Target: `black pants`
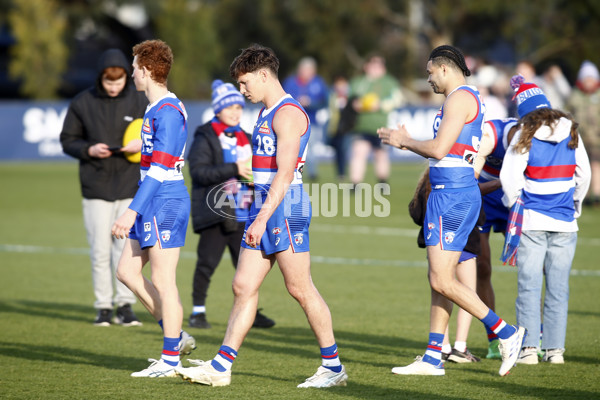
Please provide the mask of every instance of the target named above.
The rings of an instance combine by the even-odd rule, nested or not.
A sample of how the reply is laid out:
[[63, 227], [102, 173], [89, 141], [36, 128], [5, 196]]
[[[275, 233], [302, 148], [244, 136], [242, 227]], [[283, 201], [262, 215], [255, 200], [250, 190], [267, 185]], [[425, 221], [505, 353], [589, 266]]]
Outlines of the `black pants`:
[[245, 223], [238, 223], [237, 231], [225, 232], [221, 224], [214, 225], [201, 231], [199, 242], [197, 248], [197, 261], [194, 276], [192, 297], [194, 306], [201, 306], [205, 304], [208, 288], [213, 274], [220, 262], [226, 246], [228, 246], [234, 268], [237, 266], [240, 250], [240, 246], [244, 231]]

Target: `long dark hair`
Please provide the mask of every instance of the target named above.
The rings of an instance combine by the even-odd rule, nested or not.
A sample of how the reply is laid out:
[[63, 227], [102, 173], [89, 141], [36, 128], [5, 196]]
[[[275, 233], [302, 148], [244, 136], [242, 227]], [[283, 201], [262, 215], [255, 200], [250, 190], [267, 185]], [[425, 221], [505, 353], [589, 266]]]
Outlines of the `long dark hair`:
[[579, 139], [577, 129], [579, 125], [573, 118], [571, 115], [557, 109], [545, 108], [540, 108], [525, 115], [519, 122], [521, 129], [521, 134], [519, 140], [515, 145], [514, 150], [517, 153], [524, 153], [529, 151], [531, 147], [531, 142], [533, 137], [536, 132], [542, 125], [546, 125], [553, 130], [553, 123], [561, 118], [569, 119], [572, 122], [570, 134], [571, 138], [567, 146], [571, 149], [577, 148]]

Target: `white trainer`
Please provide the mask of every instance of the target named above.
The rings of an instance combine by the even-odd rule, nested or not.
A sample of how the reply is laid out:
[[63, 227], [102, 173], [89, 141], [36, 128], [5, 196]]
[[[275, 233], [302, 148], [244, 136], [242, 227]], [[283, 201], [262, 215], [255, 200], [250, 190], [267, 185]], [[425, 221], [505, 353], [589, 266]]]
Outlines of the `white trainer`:
[[[161, 359], [158, 360], [154, 359], [147, 359], [152, 364], [147, 368], [140, 371], [131, 373], [130, 377], [146, 377], [153, 378], [176, 377], [175, 368], [177, 368], [166, 363]], [[178, 367], [180, 367], [182, 363], [178, 363]]]
[[231, 382], [231, 370], [223, 372], [217, 371], [211, 364], [212, 360], [208, 361], [196, 360], [187, 360], [192, 364], [197, 365], [194, 367], [190, 367], [184, 368], [180, 366], [175, 369], [175, 373], [183, 379], [192, 383], [197, 383], [212, 386], [228, 386]]
[[322, 367], [324, 366], [319, 366], [316, 373], [312, 376], [308, 378], [302, 383], [297, 386], [299, 388], [324, 388], [336, 386], [347, 386], [348, 375], [346, 373], [345, 368], [342, 364], [342, 368], [340, 372], [335, 372], [328, 368]]
[[404, 367], [396, 367], [392, 369], [392, 373], [402, 375], [422, 375], [441, 376], [445, 375], [445, 370], [443, 361], [436, 366], [427, 362], [422, 361], [422, 356], [417, 356], [414, 362]]
[[502, 363], [499, 370], [499, 375], [503, 376], [507, 375], [516, 363], [520, 353], [523, 342], [527, 334], [526, 328], [515, 326], [516, 331], [513, 335], [506, 339], [499, 339], [499, 345], [498, 345], [502, 358]]
[[552, 364], [564, 364], [564, 356], [563, 356], [565, 349], [549, 349], [545, 351], [542, 361], [544, 362], [548, 362]]
[[179, 349], [180, 355], [189, 355], [192, 351], [192, 350], [196, 349], [196, 342], [194, 338], [185, 331], [182, 331], [180, 340], [179, 345], [180, 351]]
[[516, 363], [519, 364], [534, 365], [538, 364], [539, 360], [538, 359], [538, 349], [534, 347], [527, 347], [522, 349]]

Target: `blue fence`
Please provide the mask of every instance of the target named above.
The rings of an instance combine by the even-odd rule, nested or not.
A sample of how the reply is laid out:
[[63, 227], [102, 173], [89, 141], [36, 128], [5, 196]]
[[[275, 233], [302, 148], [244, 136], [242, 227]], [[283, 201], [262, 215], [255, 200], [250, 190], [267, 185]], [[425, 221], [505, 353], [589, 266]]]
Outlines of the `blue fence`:
[[[61, 160], [72, 159], [63, 153], [59, 140], [60, 134], [69, 103], [68, 101], [10, 101], [0, 103], [0, 161], [19, 160]], [[395, 126], [399, 123], [403, 123], [415, 138], [425, 139], [431, 137], [432, 125], [437, 109], [429, 107], [408, 107], [395, 110], [389, 115], [388, 126]], [[211, 119], [213, 115], [210, 103], [205, 101], [184, 101], [189, 118], [189, 135], [190, 141], [196, 127]], [[241, 126], [250, 133], [260, 108], [254, 105], [248, 105], [244, 110]], [[316, 156], [322, 159], [330, 158], [333, 154], [333, 150], [325, 144], [324, 138], [315, 136], [314, 140], [318, 141], [317, 145], [313, 148]], [[414, 158], [410, 152], [391, 149], [393, 159]], [[328, 122], [327, 110], [322, 110], [318, 113], [316, 124], [323, 126]]]

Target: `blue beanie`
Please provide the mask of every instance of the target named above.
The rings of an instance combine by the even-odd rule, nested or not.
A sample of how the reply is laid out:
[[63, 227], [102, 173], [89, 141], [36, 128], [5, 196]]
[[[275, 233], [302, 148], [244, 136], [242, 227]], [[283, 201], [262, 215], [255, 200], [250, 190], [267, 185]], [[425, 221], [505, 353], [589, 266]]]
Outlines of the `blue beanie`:
[[516, 100], [517, 106], [517, 111], [520, 118], [522, 118], [529, 113], [540, 108], [551, 108], [551, 105], [548, 99], [540, 88], [536, 85], [532, 83], [525, 83], [523, 75], [516, 75], [511, 78], [510, 83], [511, 87], [514, 89], [515, 93], [512, 100]]
[[225, 83], [220, 80], [215, 80], [212, 84], [212, 105], [213, 111], [215, 115], [219, 113], [223, 109], [235, 104], [240, 104], [243, 108], [245, 104], [243, 95], [230, 83]]

